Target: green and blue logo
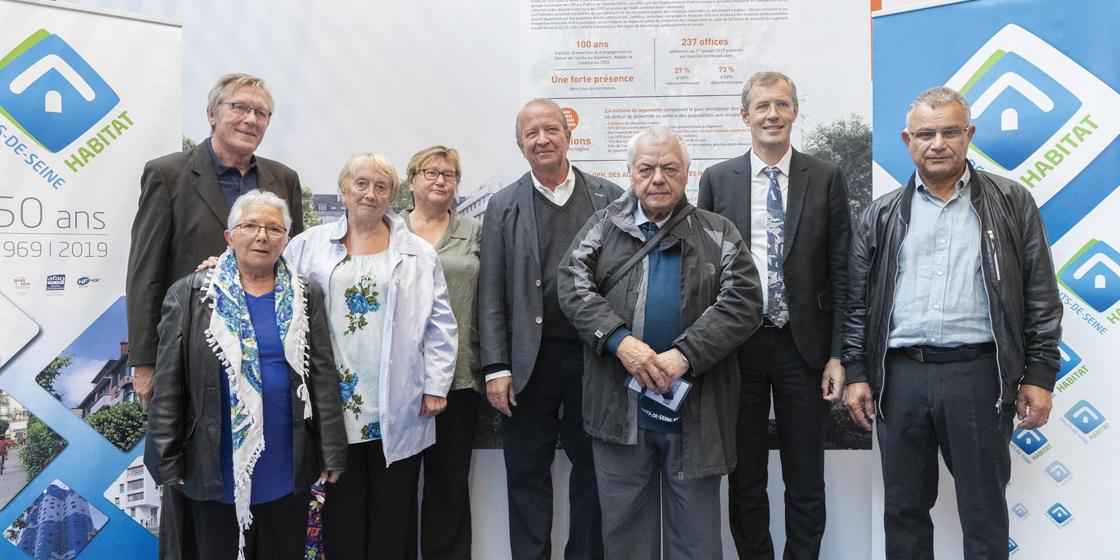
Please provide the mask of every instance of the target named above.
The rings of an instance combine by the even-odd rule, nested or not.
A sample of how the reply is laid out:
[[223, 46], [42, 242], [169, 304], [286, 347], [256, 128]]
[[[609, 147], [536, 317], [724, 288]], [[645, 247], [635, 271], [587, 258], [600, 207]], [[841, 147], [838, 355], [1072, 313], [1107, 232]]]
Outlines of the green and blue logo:
[[1099, 312], [1106, 312], [1120, 300], [1120, 253], [1103, 241], [1092, 239], [1076, 253], [1058, 273], [1058, 281], [1075, 296]]
[[67, 147], [109, 113], [120, 101], [119, 96], [93, 68], [63, 38], [40, 28], [0, 60], [0, 112], [35, 142], [54, 154]]
[[972, 106], [973, 122], [977, 128], [971, 148], [1005, 170], [1017, 168], [1059, 131], [1082, 105], [1081, 101], [1059, 82], [1018, 54], [997, 49], [960, 91]]

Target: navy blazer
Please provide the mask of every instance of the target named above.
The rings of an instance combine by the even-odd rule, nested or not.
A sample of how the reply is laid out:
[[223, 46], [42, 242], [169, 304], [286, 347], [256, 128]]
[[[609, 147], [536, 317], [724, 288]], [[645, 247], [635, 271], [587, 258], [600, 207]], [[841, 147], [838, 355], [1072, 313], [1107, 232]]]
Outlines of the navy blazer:
[[[843, 314], [846, 307], [848, 250], [850, 237], [849, 201], [844, 178], [836, 165], [794, 150], [791, 156], [785, 229], [783, 270], [790, 315], [789, 323], [795, 343], [803, 359], [811, 368], [822, 369], [830, 357], [840, 358]], [[750, 154], [746, 153], [708, 168], [701, 177], [697, 207], [718, 213], [731, 220], [748, 243], [751, 238]]]
[[[486, 374], [508, 368], [512, 371], [514, 392], [519, 392], [526, 386], [534, 367], [542, 335], [543, 298], [542, 275], [546, 273], [556, 275], [558, 270], [543, 271], [539, 253], [538, 235], [533, 200], [535, 188], [530, 172], [490, 197], [483, 221], [478, 288], [478, 320], [482, 369]], [[610, 181], [584, 173], [573, 166], [571, 170], [583, 178], [595, 212], [601, 209], [622, 195], [623, 189]]]

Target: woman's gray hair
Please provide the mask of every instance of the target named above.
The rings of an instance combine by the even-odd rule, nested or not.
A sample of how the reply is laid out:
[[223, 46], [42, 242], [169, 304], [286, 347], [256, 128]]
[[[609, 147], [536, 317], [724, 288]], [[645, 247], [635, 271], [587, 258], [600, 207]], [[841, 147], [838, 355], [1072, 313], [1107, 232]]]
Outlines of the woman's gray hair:
[[633, 166], [636, 153], [637, 146], [640, 141], [647, 140], [659, 144], [670, 141], [675, 142], [678, 148], [678, 152], [681, 157], [684, 166], [689, 168], [691, 160], [685, 143], [678, 133], [667, 127], [656, 125], [644, 130], [636, 134], [629, 139], [627, 146], [627, 156], [628, 167]]
[[283, 218], [285, 228], [291, 231], [292, 219], [287, 202], [276, 194], [258, 189], [254, 189], [237, 198], [231, 208], [227, 222], [227, 229], [233, 230], [240, 220], [246, 209], [256, 206], [269, 206], [279, 210]]

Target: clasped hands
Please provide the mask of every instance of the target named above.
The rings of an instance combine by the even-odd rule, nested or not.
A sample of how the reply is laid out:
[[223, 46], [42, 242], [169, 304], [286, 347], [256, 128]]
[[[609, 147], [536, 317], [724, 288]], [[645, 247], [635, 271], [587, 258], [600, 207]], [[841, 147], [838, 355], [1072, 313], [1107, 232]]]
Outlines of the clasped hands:
[[673, 383], [687, 372], [690, 366], [683, 354], [675, 347], [661, 353], [657, 353], [644, 342], [628, 334], [618, 346], [615, 353], [626, 369], [637, 381], [643, 388], [652, 390], [658, 393], [664, 393], [668, 391]]

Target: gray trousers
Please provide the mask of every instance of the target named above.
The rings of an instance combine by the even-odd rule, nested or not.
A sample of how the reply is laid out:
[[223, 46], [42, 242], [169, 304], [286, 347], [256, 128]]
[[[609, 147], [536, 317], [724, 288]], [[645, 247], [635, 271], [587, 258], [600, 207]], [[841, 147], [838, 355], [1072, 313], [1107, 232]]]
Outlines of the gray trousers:
[[720, 560], [722, 556], [720, 498], [720, 476], [710, 476], [697, 479], [682, 479], [682, 435], [639, 429], [637, 445], [620, 445], [593, 438], [592, 442], [602, 516], [605, 557], [611, 560], [688, 559]]
[[1010, 442], [1015, 395], [1002, 395], [1005, 403], [999, 410], [995, 406], [1000, 389], [994, 352], [963, 362], [940, 364], [920, 363], [892, 350], [886, 357], [886, 376], [882, 415], [876, 421], [883, 471], [885, 496], [884, 521], [887, 560], [933, 560], [933, 524], [929, 512], [936, 502], [938, 487], [938, 450], [953, 477], [964, 544], [963, 557], [972, 560], [1007, 560], [1009, 527], [1005, 491], [1010, 475]]

